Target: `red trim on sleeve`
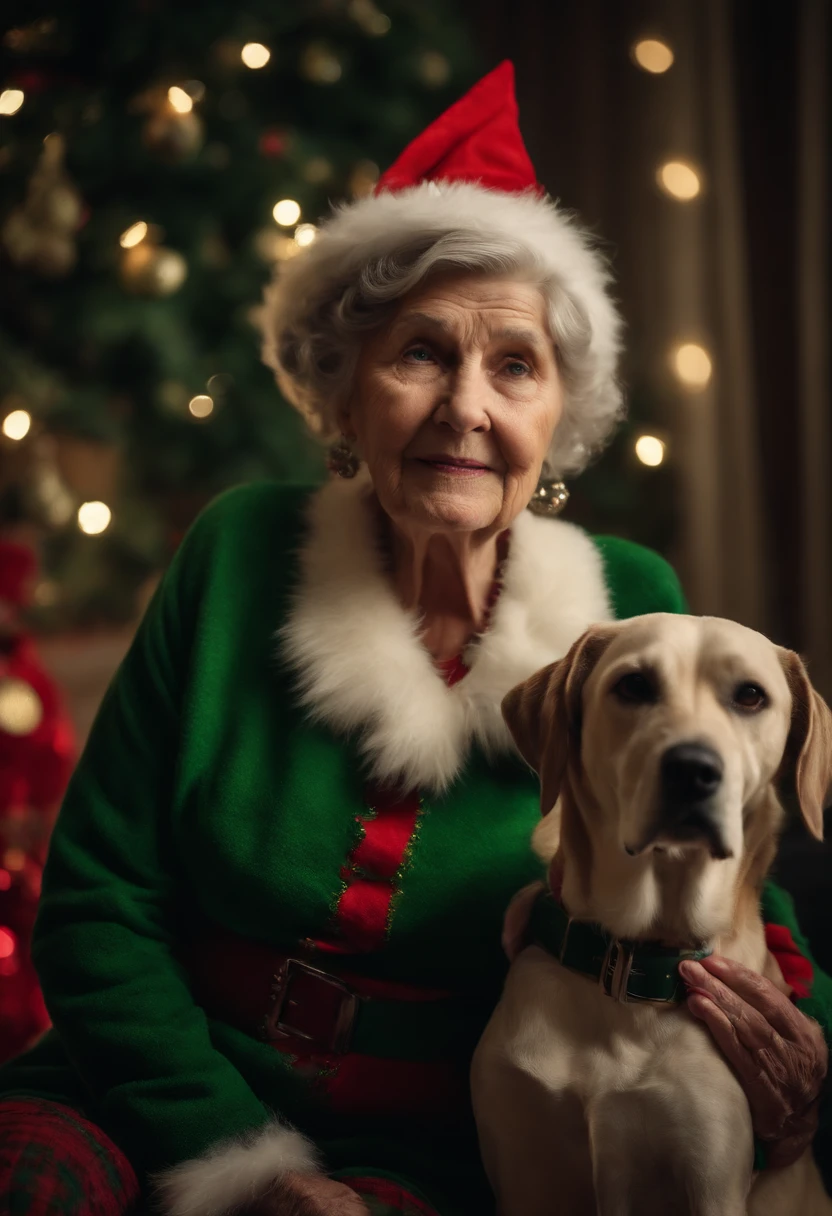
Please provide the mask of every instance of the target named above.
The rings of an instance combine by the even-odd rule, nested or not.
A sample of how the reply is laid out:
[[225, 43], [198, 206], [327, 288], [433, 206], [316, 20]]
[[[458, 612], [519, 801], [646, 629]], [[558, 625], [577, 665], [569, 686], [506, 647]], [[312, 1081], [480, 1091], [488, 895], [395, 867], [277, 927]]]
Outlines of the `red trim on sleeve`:
[[812, 965], [799, 950], [788, 927], [770, 923], [765, 923], [765, 934], [767, 947], [777, 961], [785, 980], [792, 988], [792, 1000], [810, 997], [814, 974]]

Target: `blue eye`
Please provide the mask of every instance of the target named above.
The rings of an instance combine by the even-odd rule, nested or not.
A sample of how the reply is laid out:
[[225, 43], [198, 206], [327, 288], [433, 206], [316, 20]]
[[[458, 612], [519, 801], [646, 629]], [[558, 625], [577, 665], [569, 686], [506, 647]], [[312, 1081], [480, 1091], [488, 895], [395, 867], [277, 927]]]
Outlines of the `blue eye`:
[[519, 361], [513, 361], [506, 366], [511, 375], [516, 376], [524, 375], [528, 374], [530, 369], [526, 364]]
[[405, 358], [411, 358], [417, 362], [426, 362], [430, 361], [432, 357], [430, 351], [426, 348], [421, 346], [411, 348], [405, 352]]

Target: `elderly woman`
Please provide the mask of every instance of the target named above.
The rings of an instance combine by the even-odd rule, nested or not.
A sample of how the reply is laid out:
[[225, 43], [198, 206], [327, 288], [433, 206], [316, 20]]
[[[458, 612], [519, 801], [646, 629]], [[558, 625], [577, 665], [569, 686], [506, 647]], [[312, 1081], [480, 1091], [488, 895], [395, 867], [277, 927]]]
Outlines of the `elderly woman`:
[[[338, 436], [332, 481], [317, 493], [262, 483], [227, 493], [203, 513], [180, 548], [108, 693], [67, 795], [51, 847], [34, 950], [55, 1030], [0, 1076], [0, 1212], [126, 1213], [147, 1186], [170, 1216], [216, 1216], [228, 1212], [348, 1216], [361, 1213], [487, 1213], [490, 1203], [479, 1169], [467, 1094], [468, 1059], [504, 976], [500, 924], [511, 895], [538, 872], [528, 843], [538, 812], [537, 782], [513, 753], [499, 706], [509, 688], [561, 654], [592, 620], [684, 607], [674, 573], [654, 554], [552, 518], [564, 495], [554, 476], [578, 470], [608, 435], [620, 412], [615, 370], [619, 328], [602, 265], [585, 236], [541, 195], [517, 130], [510, 65], [502, 65], [407, 149], [373, 197], [338, 211], [268, 293], [267, 355], [285, 392], [321, 434]], [[778, 1145], [810, 1136], [826, 1050], [808, 1031], [805, 1042], [775, 1052], [765, 1077], [777, 1111], [760, 1130]], [[731, 971], [714, 980], [713, 1009], [729, 1008]], [[787, 901], [772, 889], [769, 897], [790, 950]]]

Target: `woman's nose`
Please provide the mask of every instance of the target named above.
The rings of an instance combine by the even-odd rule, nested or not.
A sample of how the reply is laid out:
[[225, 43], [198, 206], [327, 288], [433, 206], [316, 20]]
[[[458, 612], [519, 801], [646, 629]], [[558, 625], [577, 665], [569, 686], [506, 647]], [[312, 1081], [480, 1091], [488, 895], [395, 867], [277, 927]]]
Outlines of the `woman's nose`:
[[475, 370], [458, 371], [449, 378], [434, 415], [435, 421], [441, 425], [446, 425], [460, 433], [490, 430], [490, 421], [485, 405], [487, 398], [487, 386], [484, 374]]

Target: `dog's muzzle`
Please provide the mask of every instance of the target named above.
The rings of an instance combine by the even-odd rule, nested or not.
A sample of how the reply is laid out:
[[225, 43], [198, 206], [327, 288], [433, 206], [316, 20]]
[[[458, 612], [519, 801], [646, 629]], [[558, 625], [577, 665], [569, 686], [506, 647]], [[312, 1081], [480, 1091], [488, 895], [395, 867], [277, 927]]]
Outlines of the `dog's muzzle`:
[[724, 766], [722, 759], [715, 749], [706, 744], [691, 742], [675, 745], [667, 750], [662, 757], [660, 767], [658, 835], [670, 842], [686, 843], [699, 840], [705, 843], [714, 859], [724, 859], [732, 855], [725, 842], [721, 814], [715, 800], [723, 780]]
[[724, 838], [723, 817], [716, 800], [724, 776], [724, 764], [719, 754], [706, 743], [690, 742], [673, 745], [665, 752], [660, 762], [657, 816], [645, 838], [634, 848], [627, 846], [627, 852], [634, 857], [658, 842], [666, 844], [704, 843], [713, 858], [722, 860], [734, 855]]

